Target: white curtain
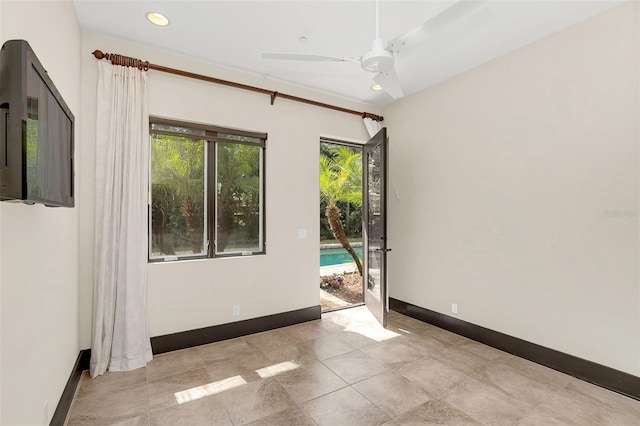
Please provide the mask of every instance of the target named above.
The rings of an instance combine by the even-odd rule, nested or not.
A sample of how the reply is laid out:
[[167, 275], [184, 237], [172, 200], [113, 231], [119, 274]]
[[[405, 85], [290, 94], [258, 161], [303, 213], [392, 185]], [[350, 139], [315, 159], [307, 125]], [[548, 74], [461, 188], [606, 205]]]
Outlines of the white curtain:
[[97, 92], [95, 238], [92, 348], [91, 352], [90, 375], [95, 377], [107, 371], [127, 371], [145, 366], [152, 358], [146, 307], [147, 267], [147, 218], [149, 143], [147, 93], [147, 73], [132, 67], [115, 66], [103, 61], [98, 63], [99, 73]]
[[369, 135], [369, 137], [372, 137], [379, 132], [382, 128], [380, 122], [367, 117], [363, 119], [364, 123]]

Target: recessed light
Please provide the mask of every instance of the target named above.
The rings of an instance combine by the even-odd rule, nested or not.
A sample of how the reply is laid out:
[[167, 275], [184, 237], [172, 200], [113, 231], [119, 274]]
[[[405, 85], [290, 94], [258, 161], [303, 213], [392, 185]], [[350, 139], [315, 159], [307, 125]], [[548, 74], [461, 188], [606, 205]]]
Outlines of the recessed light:
[[146, 16], [149, 21], [154, 24], [160, 26], [165, 26], [169, 25], [169, 20], [167, 17], [160, 13], [156, 12], [149, 12]]
[[304, 43], [306, 43], [308, 41], [307, 37], [303, 36], [299, 37], [299, 42]]
[[379, 91], [383, 90], [383, 87], [380, 85], [376, 84], [371, 86], [371, 90], [375, 91]]

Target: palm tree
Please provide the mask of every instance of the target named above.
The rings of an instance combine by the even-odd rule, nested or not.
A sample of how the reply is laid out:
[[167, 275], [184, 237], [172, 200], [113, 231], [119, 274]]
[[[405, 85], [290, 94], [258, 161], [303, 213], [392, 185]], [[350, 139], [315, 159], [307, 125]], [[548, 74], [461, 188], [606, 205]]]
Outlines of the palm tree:
[[331, 155], [322, 152], [320, 156], [320, 189], [321, 199], [327, 203], [325, 212], [329, 225], [334, 236], [351, 256], [356, 264], [359, 273], [362, 277], [362, 264], [357, 254], [349, 242], [342, 223], [342, 217], [340, 209], [335, 205], [339, 202], [351, 203], [357, 206], [362, 207], [362, 166], [361, 153], [345, 146], [337, 146]]

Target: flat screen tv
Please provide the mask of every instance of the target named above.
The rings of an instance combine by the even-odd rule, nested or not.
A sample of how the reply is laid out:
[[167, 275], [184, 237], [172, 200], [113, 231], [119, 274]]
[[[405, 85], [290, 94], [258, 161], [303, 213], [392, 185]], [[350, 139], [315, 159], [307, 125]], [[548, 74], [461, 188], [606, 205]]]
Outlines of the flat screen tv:
[[14, 200], [32, 204], [39, 203], [49, 206], [74, 207], [74, 116], [26, 40], [11, 40], [4, 43], [0, 52], [0, 106], [1, 110], [0, 139], [0, 200]]

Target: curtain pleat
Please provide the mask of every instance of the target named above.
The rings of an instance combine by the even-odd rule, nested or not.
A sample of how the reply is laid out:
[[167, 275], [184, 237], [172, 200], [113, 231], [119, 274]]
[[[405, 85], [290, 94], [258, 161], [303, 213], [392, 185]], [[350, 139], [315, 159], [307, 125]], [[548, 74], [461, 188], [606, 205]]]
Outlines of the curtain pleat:
[[376, 135], [382, 128], [380, 122], [367, 117], [363, 119], [364, 123], [369, 135], [369, 137], [372, 137]]
[[99, 62], [99, 75], [97, 91], [96, 158], [95, 242], [92, 347], [90, 369], [90, 376], [95, 377], [107, 371], [127, 371], [145, 366], [152, 358], [147, 313], [147, 214], [149, 147], [147, 91], [147, 73], [132, 67], [115, 66], [105, 62]]

